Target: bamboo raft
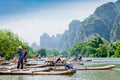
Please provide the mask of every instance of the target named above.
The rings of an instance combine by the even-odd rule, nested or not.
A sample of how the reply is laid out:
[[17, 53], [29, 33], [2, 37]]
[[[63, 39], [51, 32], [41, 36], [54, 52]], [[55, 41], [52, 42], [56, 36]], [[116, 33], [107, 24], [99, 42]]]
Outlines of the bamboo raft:
[[0, 65], [6, 65], [11, 63], [2, 61], [1, 63], [0, 61]]
[[38, 68], [42, 67], [55, 66], [64, 66], [64, 64], [60, 63], [56, 64], [42, 64], [30, 65], [32, 64], [24, 66], [26, 68]]
[[107, 66], [95, 67], [87, 67], [79, 68], [76, 70], [107, 70], [108, 69], [115, 68], [115, 65], [107, 65]]
[[38, 70], [40, 69], [34, 70], [35, 69], [30, 69], [26, 70], [28, 69], [24, 70], [19, 70], [15, 69], [17, 70], [2, 70], [0, 71], [0, 75], [66, 75], [73, 74], [77, 71], [75, 69], [71, 69], [63, 71], [56, 71], [52, 70], [52, 71], [48, 69]]
[[52, 69], [50, 68], [45, 69], [47, 68], [26, 68], [21, 70], [13, 68], [13, 70], [11, 67], [11, 69], [4, 67], [5, 68], [1, 67], [0, 70], [0, 75], [66, 75], [73, 74], [77, 71], [75, 70], [106, 70], [111, 69], [115, 67], [115, 65], [105, 65], [107, 66], [95, 67], [83, 67], [75, 69], [71, 69], [67, 70], [63, 67], [64, 68], [59, 68], [59, 67], [55, 69], [53, 67]]

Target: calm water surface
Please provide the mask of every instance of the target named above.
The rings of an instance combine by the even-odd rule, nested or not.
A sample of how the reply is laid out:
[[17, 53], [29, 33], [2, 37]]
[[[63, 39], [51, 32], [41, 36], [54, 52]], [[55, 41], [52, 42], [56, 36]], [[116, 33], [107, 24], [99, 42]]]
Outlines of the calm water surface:
[[54, 75], [37, 75], [31, 76], [33, 75], [29, 76], [31, 75], [0, 75], [0, 80], [120, 80], [120, 58], [82, 58], [85, 59], [92, 59], [92, 61], [90, 62], [85, 62], [84, 65], [79, 65], [81, 66], [77, 65], [80, 67], [89, 66], [98, 66], [110, 64], [113, 64], [117, 67], [110, 70], [77, 70], [77, 72], [75, 74], [71, 75], [66, 75], [68, 76], [62, 75], [56, 75], [58, 76]]

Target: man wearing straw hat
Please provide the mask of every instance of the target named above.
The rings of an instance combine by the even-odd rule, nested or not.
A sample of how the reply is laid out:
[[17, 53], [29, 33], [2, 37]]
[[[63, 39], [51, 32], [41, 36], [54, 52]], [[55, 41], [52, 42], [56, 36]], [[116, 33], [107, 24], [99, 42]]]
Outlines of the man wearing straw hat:
[[18, 49], [19, 50], [15, 53], [18, 53], [18, 60], [17, 65], [17, 69], [19, 69], [20, 65], [22, 70], [23, 68], [23, 55], [22, 46], [19, 46]]

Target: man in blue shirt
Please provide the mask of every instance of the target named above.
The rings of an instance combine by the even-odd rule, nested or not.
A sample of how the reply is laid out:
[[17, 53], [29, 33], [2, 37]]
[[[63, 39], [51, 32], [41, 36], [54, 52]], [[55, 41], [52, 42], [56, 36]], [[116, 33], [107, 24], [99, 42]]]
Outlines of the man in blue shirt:
[[19, 56], [18, 57], [17, 69], [19, 69], [20, 65], [22, 70], [23, 68], [23, 55], [22, 46], [17, 47], [20, 49], [15, 53], [18, 53]]

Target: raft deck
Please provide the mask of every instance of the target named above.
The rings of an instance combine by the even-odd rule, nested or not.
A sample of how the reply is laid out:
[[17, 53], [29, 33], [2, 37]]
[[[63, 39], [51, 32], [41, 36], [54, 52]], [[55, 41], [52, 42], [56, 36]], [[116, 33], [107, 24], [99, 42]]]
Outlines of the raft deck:
[[27, 69], [21, 70], [16, 69], [12, 70], [2, 70], [0, 71], [0, 75], [66, 75], [73, 74], [77, 71], [74, 69], [73, 69], [62, 71], [57, 71], [45, 69], [41, 70], [37, 69]]
[[107, 65], [107, 66], [95, 67], [87, 67], [79, 68], [76, 70], [107, 70], [108, 69], [115, 68], [115, 65]]

